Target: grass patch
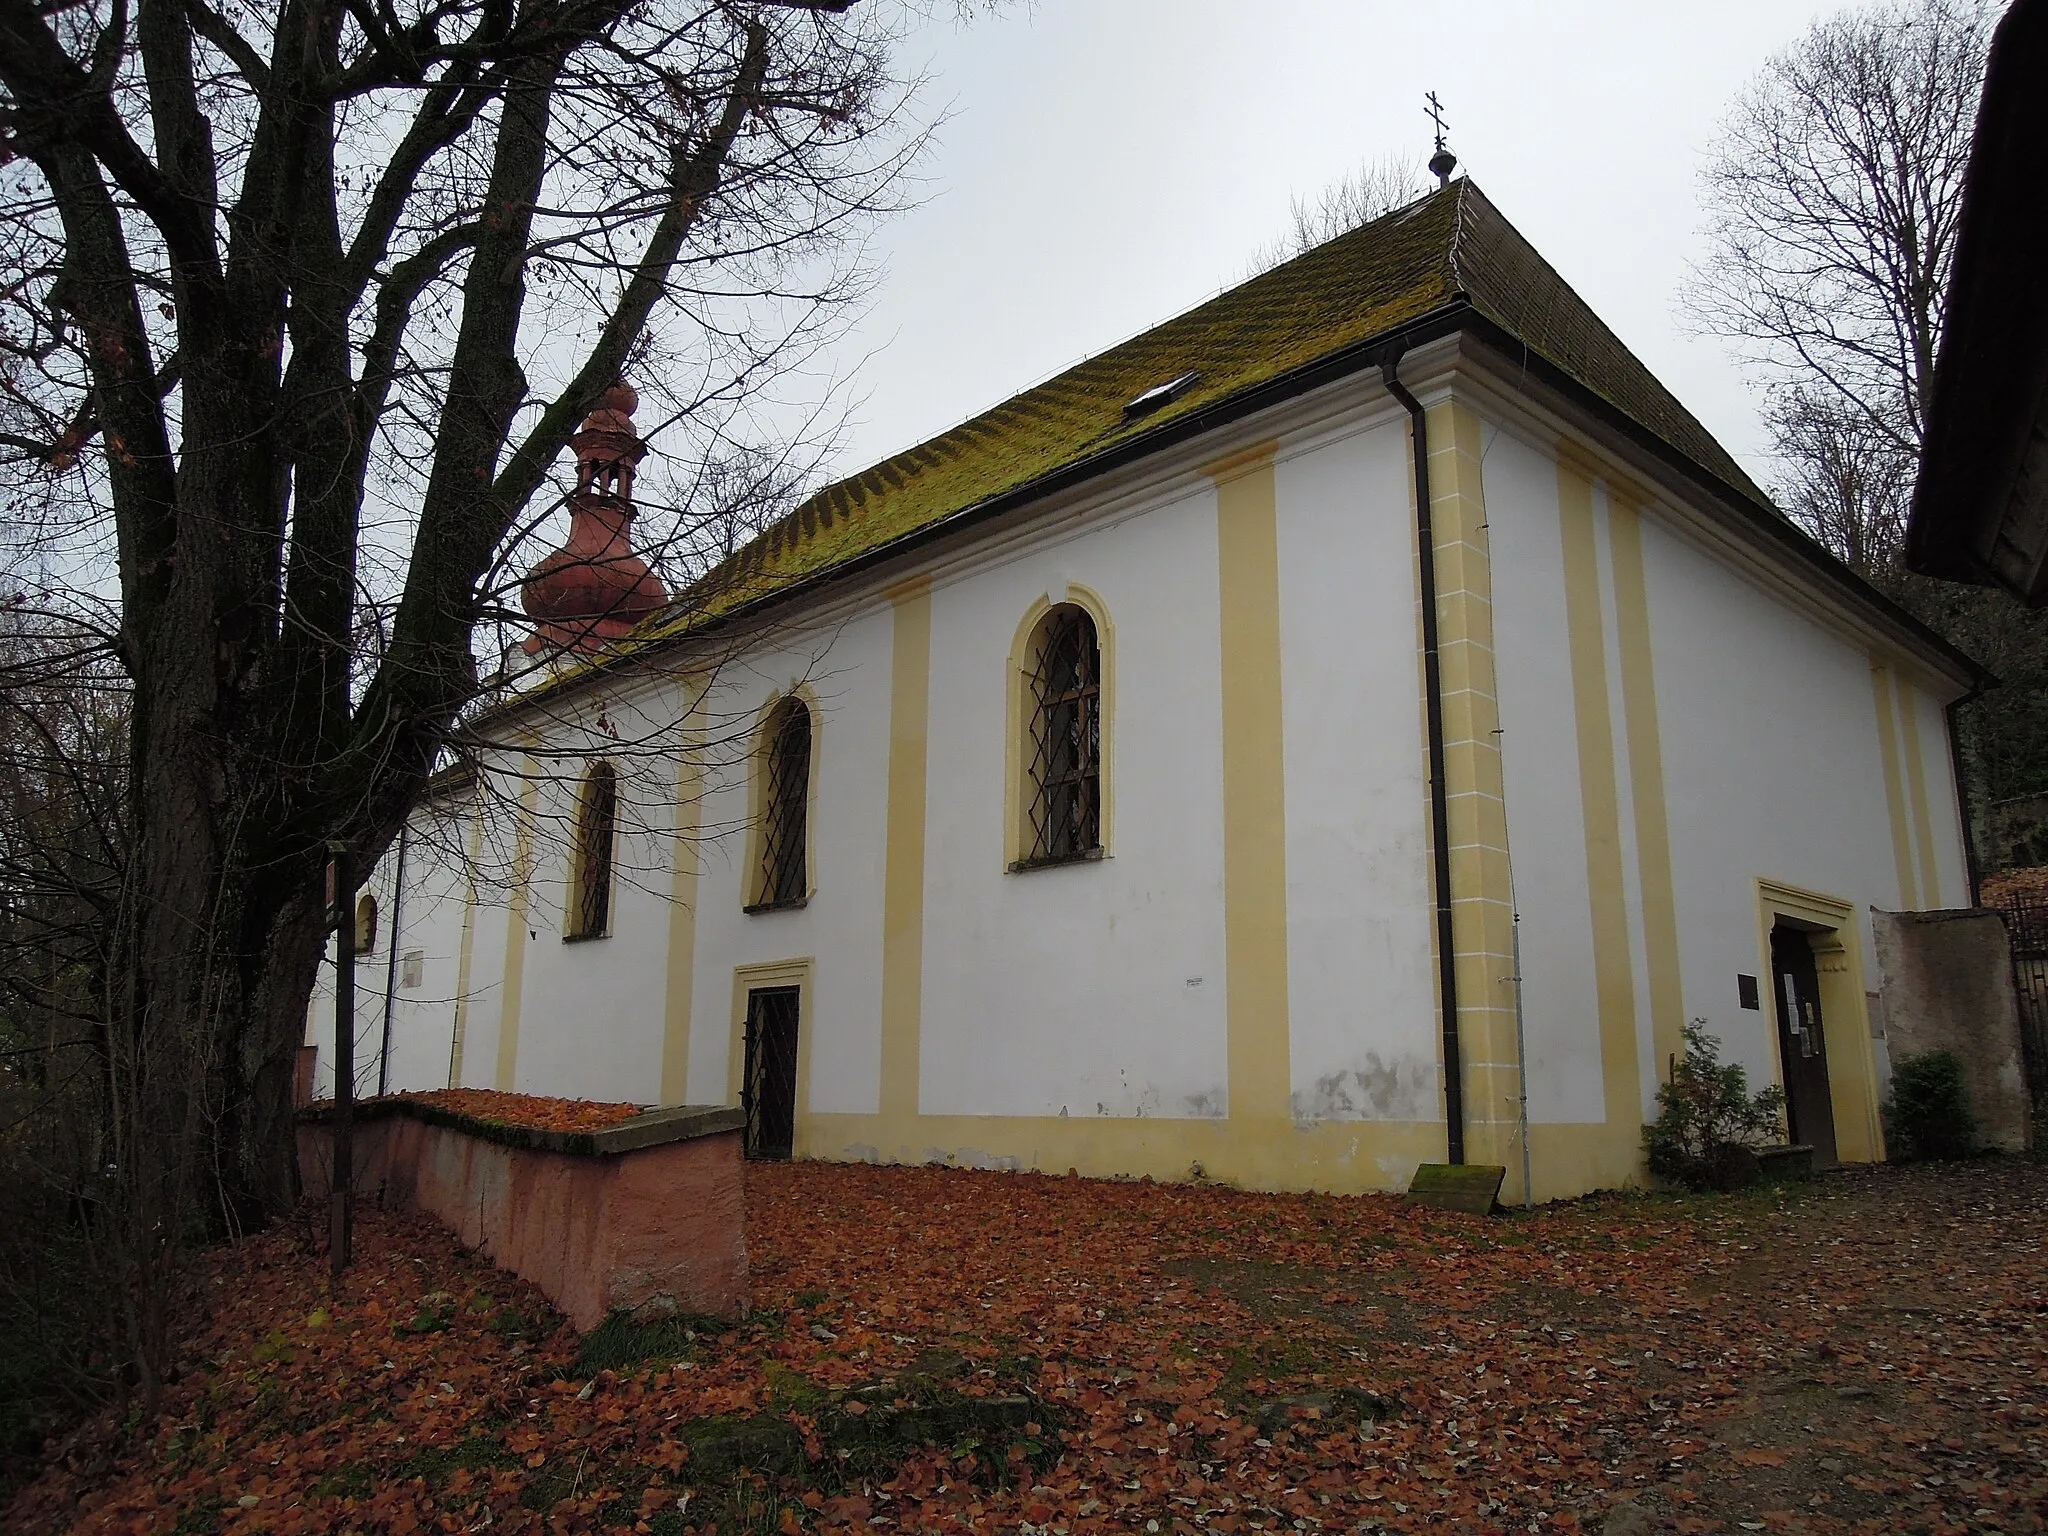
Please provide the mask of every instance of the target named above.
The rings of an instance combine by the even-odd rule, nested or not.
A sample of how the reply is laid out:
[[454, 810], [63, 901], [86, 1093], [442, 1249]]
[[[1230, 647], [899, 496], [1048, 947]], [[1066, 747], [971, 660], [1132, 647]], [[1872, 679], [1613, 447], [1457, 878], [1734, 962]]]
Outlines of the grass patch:
[[712, 1480], [751, 1472], [796, 1479], [830, 1491], [862, 1481], [886, 1480], [914, 1451], [937, 1448], [974, 1461], [970, 1471], [990, 1481], [1005, 1481], [1013, 1456], [1034, 1471], [1044, 1471], [1058, 1455], [1058, 1437], [1052, 1411], [1045, 1403], [1023, 1396], [969, 1397], [954, 1390], [911, 1387], [872, 1405], [862, 1396], [838, 1400], [818, 1411], [812, 1421], [825, 1450], [821, 1462], [813, 1462], [806, 1450], [804, 1430], [790, 1417], [771, 1414], [700, 1419], [684, 1427], [678, 1437], [690, 1448], [690, 1476]]
[[218, 1531], [225, 1506], [224, 1500], [217, 1495], [209, 1495], [182, 1510], [177, 1521], [169, 1530], [168, 1536], [213, 1536]]
[[815, 1413], [829, 1406], [832, 1400], [830, 1392], [799, 1372], [778, 1362], [770, 1361], [765, 1364], [764, 1375], [771, 1403], [779, 1411]]
[[615, 1312], [584, 1338], [571, 1368], [572, 1375], [589, 1376], [606, 1369], [617, 1371], [653, 1360], [665, 1362], [694, 1359], [700, 1339], [725, 1332], [727, 1325], [720, 1319], [688, 1314], [647, 1322], [636, 1322], [625, 1312]]
[[673, 1504], [648, 1516], [646, 1524], [651, 1536], [682, 1536], [689, 1530], [715, 1530], [723, 1536], [779, 1536], [784, 1529], [786, 1513], [801, 1521], [807, 1515], [800, 1506], [782, 1496], [780, 1490], [766, 1478], [747, 1476], [691, 1500], [687, 1513]]
[[[955, 1475], [995, 1485], [1048, 1470], [1059, 1455], [1061, 1419], [1050, 1405], [1022, 1393], [976, 1398], [928, 1375], [877, 1383], [847, 1394], [829, 1393], [793, 1370], [770, 1366], [772, 1409], [756, 1414], [709, 1416], [679, 1425], [674, 1434], [689, 1452], [684, 1479], [695, 1488], [686, 1523], [704, 1530], [713, 1521], [721, 1532], [775, 1529], [790, 1498], [812, 1488], [828, 1495], [891, 1477], [914, 1452], [935, 1448], [956, 1458]], [[563, 1462], [529, 1479], [522, 1503], [544, 1515], [575, 1490], [615, 1489], [629, 1524], [645, 1489], [674, 1476]]]
[[481, 1435], [472, 1437], [453, 1446], [420, 1448], [398, 1465], [391, 1474], [400, 1482], [423, 1477], [436, 1491], [458, 1470], [481, 1472], [496, 1467], [515, 1465], [518, 1460], [496, 1436]]
[[537, 1343], [551, 1335], [558, 1324], [555, 1318], [547, 1314], [530, 1315], [514, 1305], [500, 1305], [491, 1312], [485, 1324], [487, 1330], [509, 1342], [523, 1340], [529, 1343]]
[[412, 1318], [394, 1325], [394, 1332], [403, 1335], [420, 1335], [447, 1331], [455, 1322], [459, 1308], [457, 1300], [451, 1293], [444, 1291], [428, 1292], [420, 1298]]
[[353, 1461], [321, 1478], [313, 1485], [312, 1494], [317, 1499], [361, 1500], [367, 1498], [375, 1488], [378, 1478], [375, 1468], [366, 1462]]

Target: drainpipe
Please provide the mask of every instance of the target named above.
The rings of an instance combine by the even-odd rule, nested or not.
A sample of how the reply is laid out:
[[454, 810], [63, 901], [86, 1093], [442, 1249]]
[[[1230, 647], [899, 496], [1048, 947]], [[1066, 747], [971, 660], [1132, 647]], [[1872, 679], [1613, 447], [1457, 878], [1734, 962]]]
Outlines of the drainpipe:
[[386, 926], [387, 971], [383, 1010], [378, 1093], [381, 1098], [388, 1090], [388, 1062], [393, 1026], [394, 998], [398, 959], [398, 950], [409, 823], [409, 817], [401, 826], [398, 836], [395, 875], [389, 920]]
[[1448, 1162], [1455, 1165], [1465, 1162], [1464, 1108], [1456, 978], [1444, 730], [1433, 525], [1428, 472], [1428, 438], [1423, 406], [1398, 379], [1399, 351], [1381, 361], [1382, 378], [1389, 393], [1410, 413], [1415, 490], [1435, 904]]

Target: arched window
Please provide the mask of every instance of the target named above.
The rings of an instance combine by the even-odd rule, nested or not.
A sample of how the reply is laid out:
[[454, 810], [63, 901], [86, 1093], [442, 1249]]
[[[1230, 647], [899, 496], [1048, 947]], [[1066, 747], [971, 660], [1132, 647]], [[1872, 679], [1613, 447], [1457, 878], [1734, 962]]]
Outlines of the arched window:
[[356, 905], [355, 922], [354, 953], [359, 956], [373, 954], [378, 942], [379, 912], [378, 905], [374, 896], [366, 892], [361, 895]]
[[1022, 866], [1093, 857], [1101, 851], [1101, 661], [1095, 622], [1083, 608], [1071, 603], [1053, 606], [1041, 621], [1027, 655], [1028, 675], [1025, 702], [1029, 715], [1024, 751]]
[[803, 699], [792, 695], [777, 706], [767, 722], [760, 768], [763, 793], [760, 804], [759, 861], [751, 910], [765, 910], [802, 904], [807, 899], [809, 878], [807, 826], [812, 748], [812, 714]]
[[613, 854], [618, 818], [618, 788], [616, 770], [602, 759], [592, 764], [583, 782], [577, 813], [568, 938], [585, 939], [605, 936], [609, 931], [613, 875]]

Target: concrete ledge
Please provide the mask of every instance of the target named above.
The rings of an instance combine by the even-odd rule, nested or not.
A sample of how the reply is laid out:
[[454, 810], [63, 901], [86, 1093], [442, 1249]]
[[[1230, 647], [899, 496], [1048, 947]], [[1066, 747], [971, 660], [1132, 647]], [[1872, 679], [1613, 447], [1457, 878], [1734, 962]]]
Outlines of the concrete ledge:
[[[531, 1128], [484, 1120], [416, 1099], [385, 1097], [357, 1101], [353, 1117], [358, 1127], [399, 1116], [454, 1129], [481, 1140], [516, 1149], [605, 1156], [681, 1140], [743, 1129], [746, 1116], [741, 1108], [724, 1106], [679, 1106], [652, 1110], [601, 1130], [568, 1132]], [[301, 1124], [330, 1125], [335, 1111], [331, 1099], [299, 1110]]]
[[[418, 1101], [386, 1098], [358, 1105], [354, 1157], [356, 1192], [392, 1207], [425, 1209], [451, 1228], [462, 1242], [536, 1285], [584, 1332], [619, 1310], [648, 1318], [686, 1312], [729, 1317], [745, 1313], [747, 1298], [741, 1110], [721, 1106], [687, 1106], [651, 1112], [596, 1132], [552, 1132], [483, 1121]], [[322, 1198], [331, 1192], [333, 1109], [325, 1105], [302, 1112], [297, 1131], [301, 1180], [307, 1194]]]

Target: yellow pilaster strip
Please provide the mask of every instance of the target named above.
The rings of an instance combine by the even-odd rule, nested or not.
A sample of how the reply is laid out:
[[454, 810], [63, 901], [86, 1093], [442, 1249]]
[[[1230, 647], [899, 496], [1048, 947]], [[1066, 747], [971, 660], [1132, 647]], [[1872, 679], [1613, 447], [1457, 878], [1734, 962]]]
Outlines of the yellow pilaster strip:
[[1291, 1079], [1288, 998], [1284, 771], [1275, 444], [1269, 442], [1205, 468], [1217, 493], [1220, 604], [1224, 900], [1226, 977], [1228, 1112], [1232, 1122], [1273, 1121], [1290, 1117]]
[[707, 689], [703, 681], [693, 678], [684, 680], [686, 704], [679, 730], [674, 837], [672, 841], [672, 882], [670, 902], [660, 1092], [663, 1105], [688, 1103], [688, 1079], [694, 982], [694, 951], [703, 783], [703, 702]]
[[1591, 928], [1607, 1126], [1625, 1133], [1632, 1154], [1643, 1115], [1635, 992], [1624, 879], [1624, 863], [1591, 479], [1561, 458], [1558, 477], [1568, 648], [1571, 671], [1591, 913]]
[[923, 576], [892, 591], [893, 627], [883, 929], [881, 1107], [883, 1124], [905, 1135], [920, 1111], [921, 997], [931, 633], [930, 579]]
[[1608, 488], [1610, 550], [1615, 592], [1616, 619], [1642, 913], [1653, 1043], [1660, 1068], [1680, 1051], [1685, 1018], [1674, 881], [1662, 761], [1652, 639], [1642, 541], [1641, 512], [1610, 484]]
[[527, 921], [533, 868], [539, 785], [539, 765], [533, 757], [526, 757], [522, 765], [523, 780], [518, 799], [499, 1031], [494, 1085], [501, 1091], [514, 1091], [523, 989], [523, 966], [528, 938]]
[[1512, 1197], [1520, 1198], [1519, 1057], [1515, 1030], [1512, 901], [1497, 697], [1490, 556], [1482, 477], [1483, 443], [1481, 418], [1462, 402], [1445, 402], [1427, 411], [1438, 608], [1460, 1046], [1463, 1063], [1467, 1161], [1509, 1166]]
[[477, 867], [481, 854], [483, 805], [480, 797], [471, 814], [465, 877], [465, 899], [460, 943], [448, 1081], [448, 1087], [461, 1087], [466, 1041], [477, 898]]
[[1873, 655], [1871, 659], [1871, 675], [1882, 762], [1883, 776], [1902, 910], [1921, 909], [1915, 878], [1905, 798], [1900, 772], [1898, 738], [1893, 709], [1893, 692], [1889, 667]]
[[1912, 812], [1920, 890], [1925, 906], [1934, 910], [1942, 905], [1930, 805], [1914, 687], [1907, 678], [1895, 672], [1893, 676], [1897, 695], [1902, 753], [1905, 759], [1907, 787]]

